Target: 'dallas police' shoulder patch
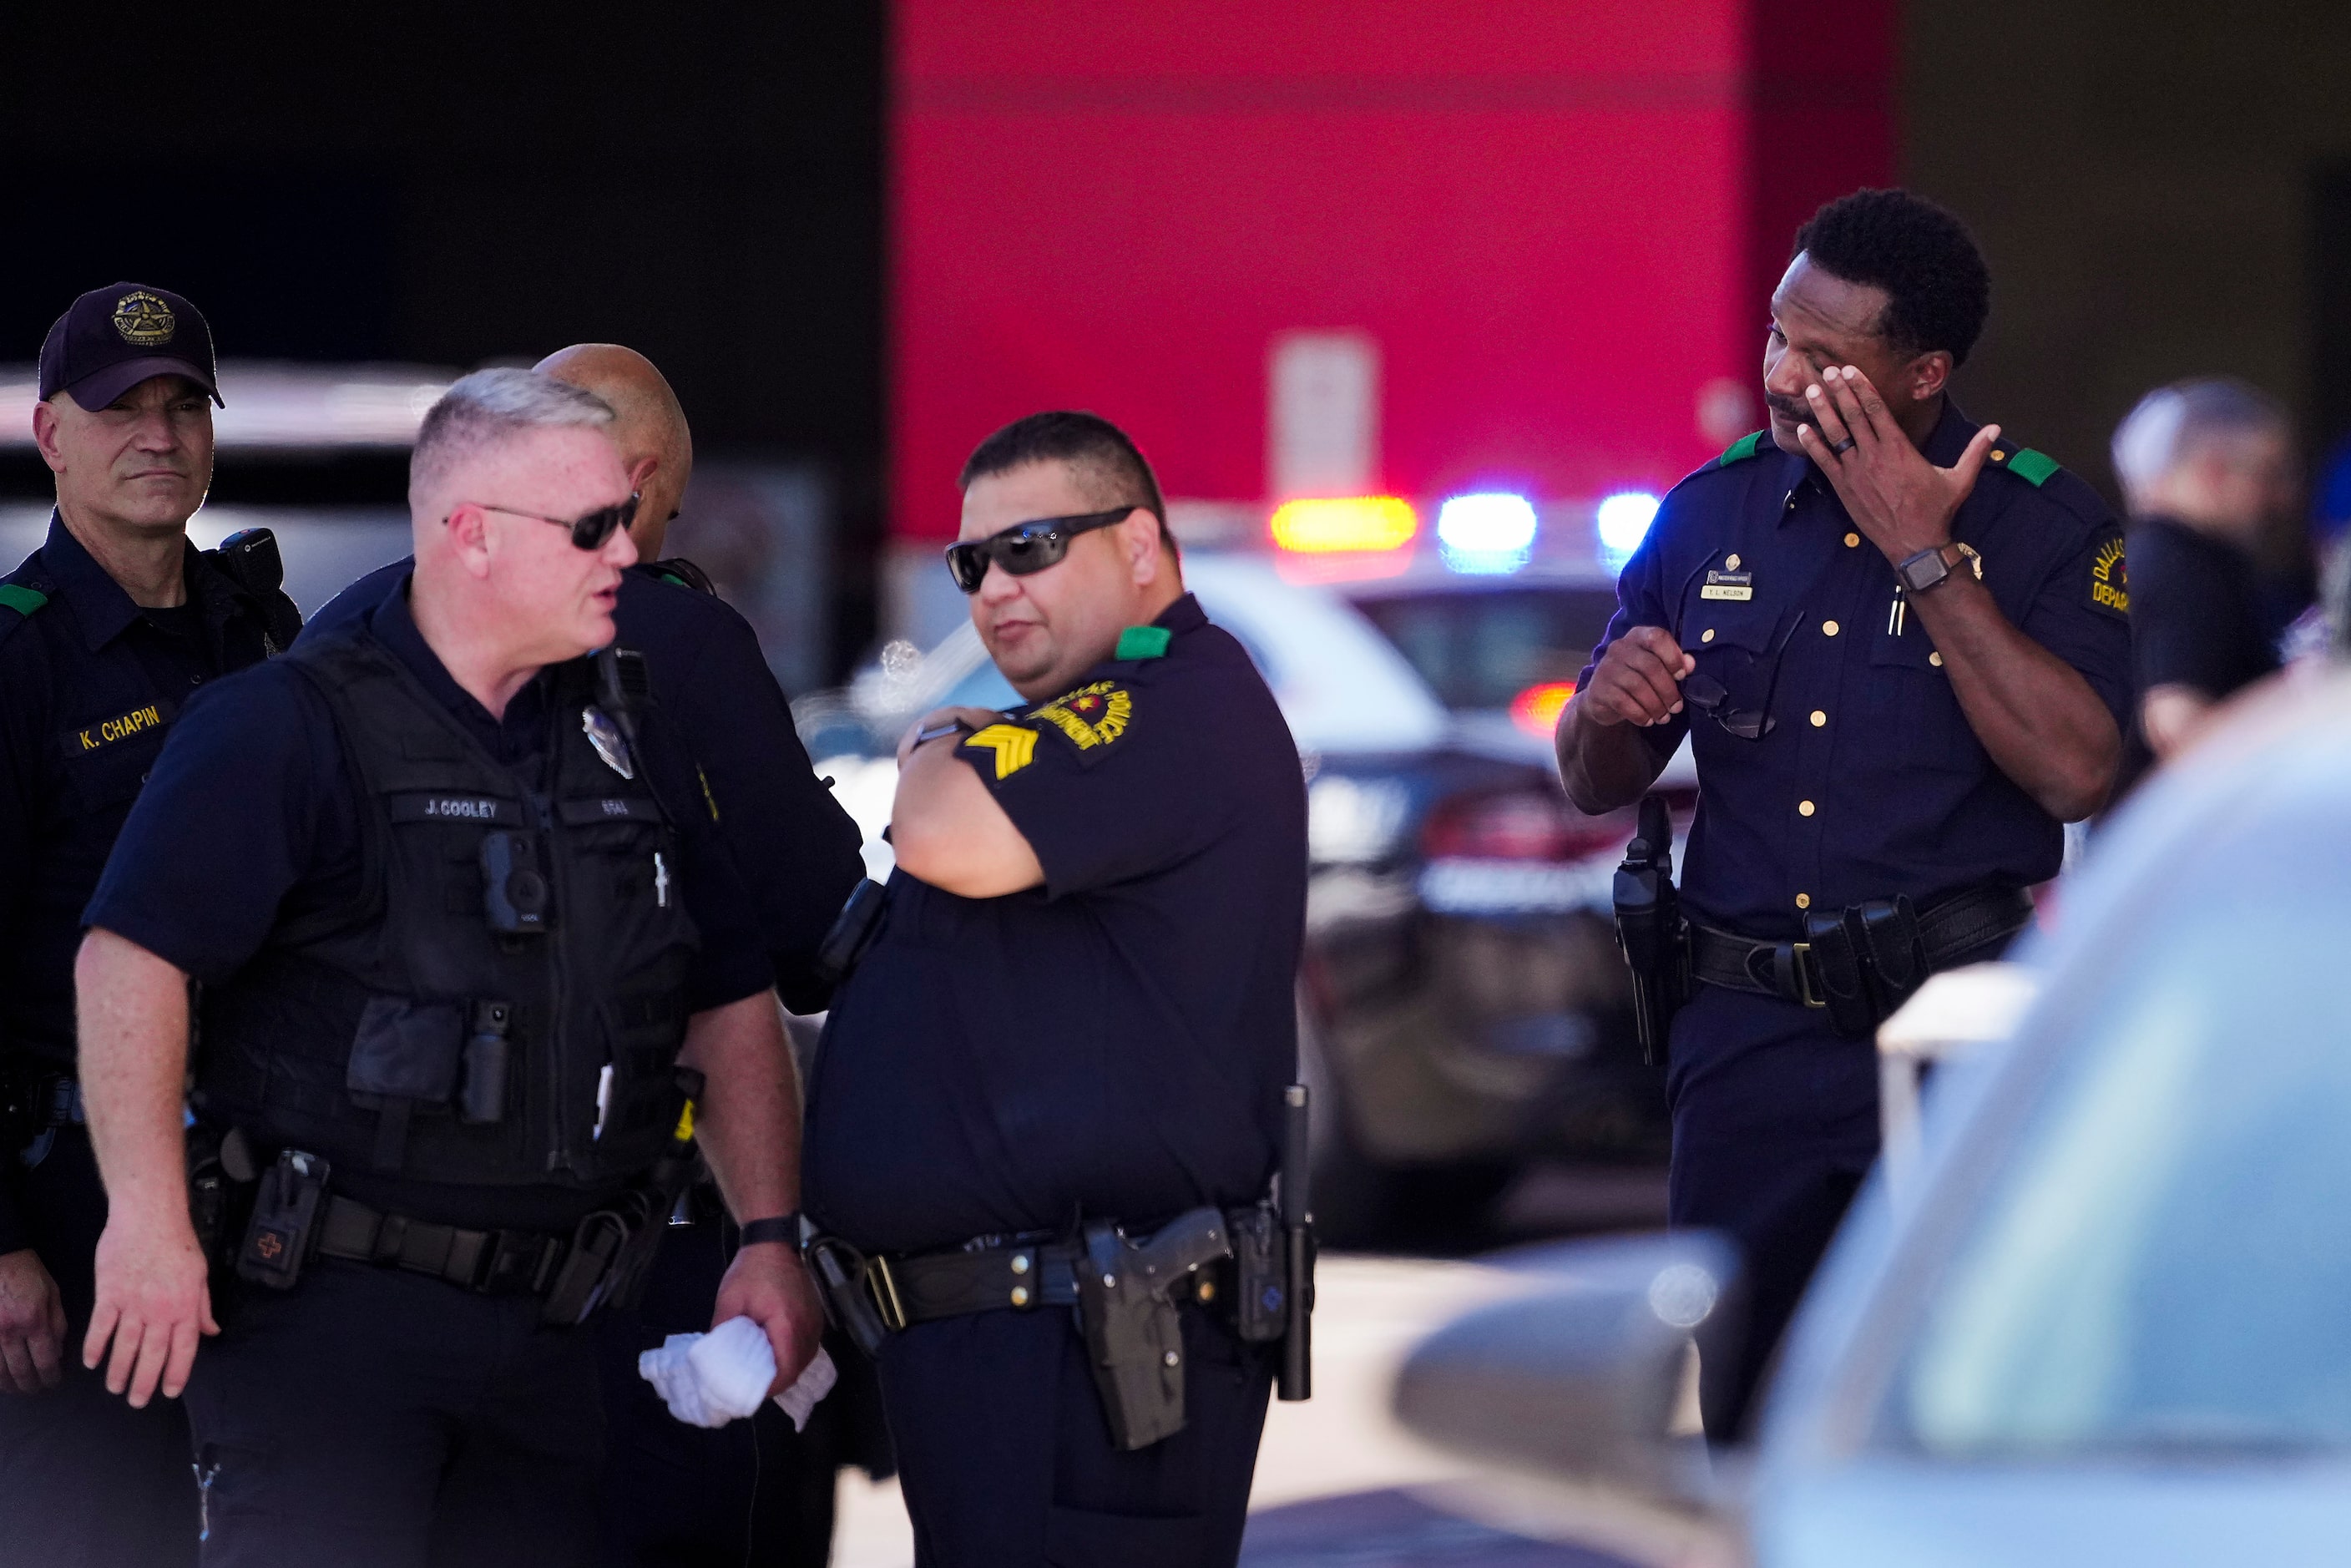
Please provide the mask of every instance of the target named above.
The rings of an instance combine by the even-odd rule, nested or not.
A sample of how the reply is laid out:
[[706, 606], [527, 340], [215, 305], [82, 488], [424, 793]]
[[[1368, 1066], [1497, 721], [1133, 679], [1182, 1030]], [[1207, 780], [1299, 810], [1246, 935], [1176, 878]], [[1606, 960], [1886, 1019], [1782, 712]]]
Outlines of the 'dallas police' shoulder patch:
[[1027, 716], [1027, 722], [1043, 733], [1055, 733], [1066, 741], [1086, 760], [1091, 761], [1122, 739], [1131, 726], [1134, 706], [1132, 694], [1114, 680], [1092, 682], [1040, 706]]
[[2118, 617], [2127, 618], [2129, 610], [2126, 557], [2124, 538], [2116, 533], [2103, 540], [2092, 556], [2087, 591], [2090, 606]]

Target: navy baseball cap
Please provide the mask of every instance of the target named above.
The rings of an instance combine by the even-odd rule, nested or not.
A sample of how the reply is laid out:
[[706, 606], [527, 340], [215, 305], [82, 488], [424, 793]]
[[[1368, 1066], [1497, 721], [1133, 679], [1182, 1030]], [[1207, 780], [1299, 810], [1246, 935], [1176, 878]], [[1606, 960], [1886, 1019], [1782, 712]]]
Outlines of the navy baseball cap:
[[166, 289], [126, 282], [82, 294], [49, 329], [38, 358], [38, 395], [44, 402], [65, 391], [85, 410], [105, 409], [139, 382], [158, 375], [177, 374], [193, 381], [221, 405], [213, 339], [205, 318], [183, 297]]

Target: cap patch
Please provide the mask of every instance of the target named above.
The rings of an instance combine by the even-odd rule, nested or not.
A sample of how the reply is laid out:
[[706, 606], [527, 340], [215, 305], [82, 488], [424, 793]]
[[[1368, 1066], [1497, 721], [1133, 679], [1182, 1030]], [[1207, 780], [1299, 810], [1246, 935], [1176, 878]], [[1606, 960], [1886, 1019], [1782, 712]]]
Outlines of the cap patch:
[[168, 303], [154, 294], [142, 290], [133, 290], [118, 300], [112, 319], [116, 331], [127, 342], [142, 349], [170, 344], [176, 333], [178, 320]]
[[2102, 543], [2094, 556], [2089, 581], [2089, 601], [2093, 606], [2119, 616], [2128, 616], [2129, 601], [2125, 540], [2117, 534]]

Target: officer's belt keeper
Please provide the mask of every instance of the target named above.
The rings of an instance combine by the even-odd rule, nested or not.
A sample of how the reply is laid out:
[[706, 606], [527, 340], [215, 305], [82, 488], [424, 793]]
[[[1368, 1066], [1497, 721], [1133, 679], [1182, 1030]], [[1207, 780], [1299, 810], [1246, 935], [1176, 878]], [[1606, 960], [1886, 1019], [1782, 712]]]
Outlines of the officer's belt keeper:
[[2012, 886], [1994, 885], [1961, 892], [1917, 912], [1905, 894], [1806, 915], [1804, 940], [1775, 943], [1694, 924], [1691, 928], [1692, 974], [1701, 983], [1771, 996], [1827, 1011], [1840, 1035], [1865, 1039], [1933, 973], [1971, 952], [2017, 933], [2031, 924], [2033, 911], [2029, 894]]

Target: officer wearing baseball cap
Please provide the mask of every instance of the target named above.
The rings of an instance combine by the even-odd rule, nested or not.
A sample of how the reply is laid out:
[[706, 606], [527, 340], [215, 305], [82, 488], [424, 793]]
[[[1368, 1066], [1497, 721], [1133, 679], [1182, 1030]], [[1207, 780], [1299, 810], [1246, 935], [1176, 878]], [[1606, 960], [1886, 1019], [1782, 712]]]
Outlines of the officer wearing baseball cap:
[[0, 1504], [13, 1560], [50, 1563], [192, 1563], [199, 1529], [186, 1420], [175, 1400], [132, 1410], [74, 1354], [91, 1312], [93, 1253], [107, 1209], [82, 1118], [77, 1077], [73, 967], [86, 904], [118, 833], [181, 706], [194, 690], [290, 643], [300, 617], [277, 586], [275, 545], [262, 529], [199, 553], [185, 530], [210, 486], [214, 452], [212, 406], [220, 402], [212, 332], [192, 303], [165, 288], [125, 283], [81, 295], [49, 330], [41, 352], [34, 436], [55, 477], [57, 505], [46, 543], [0, 582]]

